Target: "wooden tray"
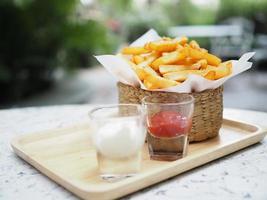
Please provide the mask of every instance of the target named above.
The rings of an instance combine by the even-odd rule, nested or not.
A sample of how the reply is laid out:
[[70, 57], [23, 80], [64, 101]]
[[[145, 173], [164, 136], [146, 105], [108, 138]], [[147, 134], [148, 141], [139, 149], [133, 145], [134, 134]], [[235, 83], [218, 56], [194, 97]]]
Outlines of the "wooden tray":
[[38, 134], [31, 134], [15, 138], [11, 144], [16, 154], [53, 180], [78, 196], [84, 199], [112, 199], [120, 197], [136, 191], [206, 163], [231, 153], [260, 141], [264, 138], [266, 132], [258, 126], [248, 124], [224, 119], [222, 127], [220, 131], [220, 136], [204, 142], [190, 144], [188, 155], [184, 158], [176, 161], [170, 162], [155, 161], [149, 160], [148, 152], [146, 145], [144, 148], [142, 168], [141, 172], [136, 176], [112, 183], [101, 180], [98, 175], [96, 157], [95, 151], [90, 140], [90, 129], [89, 125], [81, 125], [69, 128], [46, 131]]

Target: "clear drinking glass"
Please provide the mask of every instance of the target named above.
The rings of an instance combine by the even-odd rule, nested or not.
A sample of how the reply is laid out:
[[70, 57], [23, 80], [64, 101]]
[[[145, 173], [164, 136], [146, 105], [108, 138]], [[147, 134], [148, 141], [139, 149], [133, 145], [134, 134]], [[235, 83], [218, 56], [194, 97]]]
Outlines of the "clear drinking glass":
[[103, 179], [110, 180], [115, 180], [134, 175], [136, 173], [140, 170], [141, 162], [141, 154], [145, 139], [146, 134], [143, 114], [140, 105], [130, 104], [117, 104], [119, 105], [114, 105], [96, 108], [90, 112], [90, 117], [93, 123], [94, 131], [92, 137], [93, 143], [97, 152], [98, 168], [99, 166], [100, 175]]
[[192, 125], [192, 118], [194, 107], [194, 100], [193, 96], [186, 94], [182, 94], [178, 96], [180, 97], [175, 96], [165, 97], [157, 97], [149, 96], [142, 99], [142, 105], [146, 114], [147, 135], [147, 139], [150, 157], [151, 159], [158, 160], [171, 161], [176, 160], [185, 156], [187, 152], [188, 144], [188, 133], [190, 132]]

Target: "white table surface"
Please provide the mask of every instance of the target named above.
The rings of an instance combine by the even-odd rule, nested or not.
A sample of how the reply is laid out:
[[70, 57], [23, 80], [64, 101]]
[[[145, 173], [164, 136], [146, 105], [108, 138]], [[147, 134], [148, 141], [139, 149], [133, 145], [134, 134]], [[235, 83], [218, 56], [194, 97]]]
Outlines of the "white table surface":
[[[155, 200], [174, 199], [203, 199], [207, 200], [220, 199], [232, 199], [236, 200], [241, 199], [251, 199], [262, 200], [267, 199], [267, 189], [266, 185], [267, 179], [267, 137], [262, 142], [240, 151], [187, 172], [123, 198], [124, 199], [151, 199]], [[0, 110], [0, 200], [26, 200], [30, 199], [41, 200], [72, 200], [78, 198], [40, 173], [15, 155], [10, 146], [10, 140], [16, 136], [47, 129], [69, 126], [78, 122], [84, 122], [87, 118], [87, 113], [93, 107], [89, 105], [69, 105], [65, 106], [38, 107], [6, 110]], [[267, 127], [267, 113], [244, 110], [230, 109], [224, 109], [224, 115], [226, 118], [237, 119]]]

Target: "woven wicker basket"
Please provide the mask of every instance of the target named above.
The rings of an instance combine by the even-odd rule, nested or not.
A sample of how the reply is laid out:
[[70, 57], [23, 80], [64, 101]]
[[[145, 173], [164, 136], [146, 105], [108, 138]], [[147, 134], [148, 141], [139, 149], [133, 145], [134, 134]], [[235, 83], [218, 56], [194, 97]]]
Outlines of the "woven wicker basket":
[[[222, 123], [223, 105], [223, 86], [215, 89], [206, 90], [202, 92], [197, 92], [191, 93], [195, 99], [195, 105], [193, 117], [193, 122], [191, 131], [189, 134], [189, 141], [192, 142], [202, 141], [217, 136], [221, 127]], [[142, 90], [143, 89], [133, 87], [122, 83], [118, 83], [117, 86], [118, 87], [119, 101], [121, 103], [131, 103], [140, 104], [143, 97], [148, 96], [152, 96], [158, 98], [164, 98], [180, 95], [182, 95], [178, 93], [164, 92], [160, 92], [154, 91], [154, 92]]]

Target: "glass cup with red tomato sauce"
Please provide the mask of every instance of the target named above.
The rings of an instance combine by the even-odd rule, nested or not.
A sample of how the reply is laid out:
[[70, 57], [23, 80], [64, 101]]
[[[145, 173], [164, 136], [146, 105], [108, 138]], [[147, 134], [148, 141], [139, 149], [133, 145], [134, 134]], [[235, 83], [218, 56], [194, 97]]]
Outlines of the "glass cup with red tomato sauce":
[[194, 108], [194, 96], [187, 94], [182, 94], [178, 97], [176, 96], [156, 98], [152, 96], [148, 96], [142, 99], [142, 105], [146, 116], [147, 136], [147, 140], [150, 158], [154, 160], [171, 161], [176, 160], [182, 158], [187, 154], [188, 142], [188, 133], [190, 132], [192, 125], [192, 119]]

